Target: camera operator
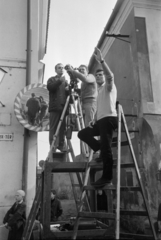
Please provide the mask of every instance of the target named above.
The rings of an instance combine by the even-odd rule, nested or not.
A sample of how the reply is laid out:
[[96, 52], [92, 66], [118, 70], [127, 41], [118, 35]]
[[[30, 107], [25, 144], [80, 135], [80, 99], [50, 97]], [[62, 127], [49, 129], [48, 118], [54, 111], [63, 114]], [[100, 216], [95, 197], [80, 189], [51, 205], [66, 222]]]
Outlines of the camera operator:
[[85, 126], [87, 127], [90, 121], [92, 121], [96, 112], [96, 108], [97, 92], [97, 84], [94, 75], [88, 73], [88, 68], [86, 65], [82, 64], [81, 64], [78, 70], [79, 70], [79, 72], [73, 69], [73, 67], [69, 65], [66, 66], [67, 71], [71, 73], [73, 76], [81, 81], [82, 81], [81, 88], [81, 101], [83, 114], [84, 118]]
[[[47, 88], [49, 92], [49, 108], [50, 118], [49, 122], [50, 126], [49, 133], [49, 142], [51, 146], [53, 140], [53, 136], [55, 133], [58, 126], [59, 121], [66, 102], [67, 97], [69, 90], [69, 86], [67, 81], [63, 75], [64, 75], [64, 68], [63, 64], [59, 63], [55, 66], [55, 71], [57, 75], [48, 79], [47, 84]], [[59, 137], [58, 135], [56, 144], [58, 145], [57, 148], [58, 149], [62, 152], [66, 150], [65, 147], [65, 128], [66, 126], [65, 121], [65, 117], [64, 116], [59, 132]]]

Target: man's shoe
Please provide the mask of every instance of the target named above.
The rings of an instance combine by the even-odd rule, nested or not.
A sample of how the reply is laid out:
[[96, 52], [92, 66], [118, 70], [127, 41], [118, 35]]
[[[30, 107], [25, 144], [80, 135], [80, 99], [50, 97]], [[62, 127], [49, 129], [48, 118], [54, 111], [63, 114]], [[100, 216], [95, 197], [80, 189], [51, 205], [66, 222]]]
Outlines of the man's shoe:
[[65, 145], [63, 146], [59, 146], [56, 148], [62, 152], [66, 152], [67, 150], [66, 146]]
[[92, 161], [99, 163], [99, 162], [103, 162], [102, 158], [100, 154], [100, 152], [97, 152], [93, 154], [93, 158]]
[[112, 179], [111, 180], [102, 178], [98, 179], [96, 182], [92, 182], [91, 185], [95, 187], [102, 187], [108, 184], [108, 185], [112, 185], [112, 181], [111, 183]]

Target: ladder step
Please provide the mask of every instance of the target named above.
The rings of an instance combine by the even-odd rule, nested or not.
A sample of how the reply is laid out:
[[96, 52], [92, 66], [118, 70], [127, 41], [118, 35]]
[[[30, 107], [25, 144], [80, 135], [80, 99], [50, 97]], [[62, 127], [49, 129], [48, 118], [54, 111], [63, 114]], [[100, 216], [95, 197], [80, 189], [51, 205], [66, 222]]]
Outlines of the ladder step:
[[[131, 168], [135, 167], [134, 163], [121, 163], [121, 168]], [[116, 168], [117, 166], [118, 165], [114, 163], [113, 167]]]
[[126, 239], [130, 239], [128, 238], [133, 239], [145, 239], [143, 240], [148, 239], [146, 240], [150, 239], [148, 240], [154, 239], [154, 236], [152, 235], [136, 234], [128, 233], [124, 233], [120, 232], [121, 239], [123, 237], [124, 240], [126, 236], [127, 237], [129, 237]]
[[[85, 172], [86, 168], [87, 162], [46, 162], [45, 166], [45, 170], [55, 172]], [[92, 162], [89, 163], [92, 169], [101, 170], [103, 168], [103, 164], [92, 161]], [[129, 168], [134, 167], [134, 164], [132, 163], [123, 163], [122, 165], [121, 163], [121, 168]], [[115, 163], [114, 166], [115, 167], [116, 167]]]
[[[139, 130], [135, 130], [131, 129], [127, 131], [130, 133], [134, 133], [132, 132], [136, 133], [134, 132], [139, 133]], [[121, 130], [121, 132], [127, 132], [125, 130]]]
[[[99, 189], [108, 190], [114, 190], [117, 188], [113, 185], [107, 185], [101, 188], [101, 186]], [[83, 189], [84, 190], [95, 190], [93, 191], [98, 190], [98, 188], [95, 188], [95, 187], [91, 185], [86, 185], [88, 186], [84, 186]]]
[[[141, 191], [141, 188], [140, 187], [136, 187], [130, 186], [132, 187], [126, 186], [122, 186], [120, 187], [121, 191], [131, 191], [129, 192], [133, 191], [138, 192], [136, 191]], [[107, 185], [103, 187], [100, 189], [107, 190], [111, 190], [115, 191], [116, 190], [116, 186], [112, 185]], [[83, 189], [84, 190], [95, 190], [97, 189], [90, 185], [86, 185], [88, 186], [84, 186]]]
[[[104, 237], [105, 232], [106, 234], [107, 229], [92, 229], [88, 230], [78, 230], [77, 234], [77, 238], [78, 237], [82, 239], [88, 239], [86, 238], [84, 237], [89, 237], [90, 240], [92, 236], [93, 237]], [[72, 239], [73, 233], [73, 231], [64, 231], [58, 232], [54, 231], [53, 234], [53, 238], [51, 239]]]
[[85, 162], [46, 162], [45, 167], [45, 171], [58, 172], [85, 172], [86, 168], [86, 164], [88, 163]]
[[105, 218], [114, 220], [115, 218], [115, 214], [114, 213], [102, 212], [79, 212], [78, 215], [78, 217], [93, 218]]
[[[98, 163], [94, 161], [90, 162], [89, 164], [91, 168], [91, 169], [95, 169], [99, 171], [100, 169], [101, 171], [103, 167], [103, 163], [102, 162]], [[134, 163], [121, 163], [121, 168], [133, 168], [135, 166]], [[116, 164], [114, 159], [114, 163], [113, 167], [116, 168], [117, 166], [117, 164]]]
[[138, 117], [138, 115], [134, 114], [124, 114], [125, 117]]
[[148, 213], [146, 211], [136, 210], [120, 210], [120, 215], [128, 215], [143, 216], [148, 216]]
[[[128, 141], [122, 141], [121, 144], [121, 146], [128, 146], [129, 145]], [[117, 142], [112, 142], [112, 147], [117, 147]]]

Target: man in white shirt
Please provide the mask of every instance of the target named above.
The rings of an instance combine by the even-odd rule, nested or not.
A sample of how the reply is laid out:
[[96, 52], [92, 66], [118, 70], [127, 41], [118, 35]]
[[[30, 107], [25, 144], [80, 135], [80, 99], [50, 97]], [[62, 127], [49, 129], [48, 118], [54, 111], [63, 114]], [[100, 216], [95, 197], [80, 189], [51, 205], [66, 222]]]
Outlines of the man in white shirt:
[[[95, 118], [95, 121], [91, 122], [88, 127], [78, 132], [78, 136], [81, 140], [88, 144], [90, 148], [94, 150], [95, 152], [99, 150], [101, 151], [101, 155], [103, 162], [103, 172], [102, 177], [95, 182], [90, 184], [97, 187], [102, 186], [106, 184], [111, 183], [113, 176], [113, 159], [111, 146], [112, 142], [113, 133], [117, 127], [117, 114], [116, 110], [117, 90], [114, 81], [114, 76], [110, 69], [104, 60], [103, 60], [101, 51], [97, 47], [95, 50], [95, 57], [98, 62], [101, 63], [103, 69], [102, 73], [104, 73], [101, 80], [105, 82], [100, 85], [98, 90], [97, 105], [97, 110]], [[94, 136], [100, 136], [100, 140], [95, 139]], [[96, 75], [97, 84], [98, 82], [97, 75]]]

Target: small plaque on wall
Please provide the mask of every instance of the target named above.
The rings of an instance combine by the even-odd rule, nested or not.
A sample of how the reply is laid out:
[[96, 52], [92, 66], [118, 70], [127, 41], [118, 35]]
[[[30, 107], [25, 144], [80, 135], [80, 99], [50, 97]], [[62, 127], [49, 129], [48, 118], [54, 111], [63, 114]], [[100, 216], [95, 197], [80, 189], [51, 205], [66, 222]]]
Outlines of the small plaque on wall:
[[7, 134], [3, 133], [3, 135], [1, 132], [0, 137], [0, 141], [13, 141], [13, 134], [11, 133], [5, 133]]

